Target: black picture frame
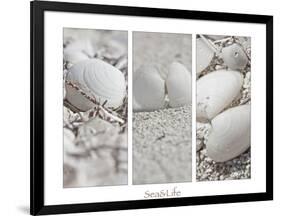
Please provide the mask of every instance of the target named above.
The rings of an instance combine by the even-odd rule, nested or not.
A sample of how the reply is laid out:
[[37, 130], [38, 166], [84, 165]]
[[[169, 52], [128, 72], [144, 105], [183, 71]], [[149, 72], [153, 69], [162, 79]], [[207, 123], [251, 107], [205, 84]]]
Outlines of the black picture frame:
[[[31, 34], [31, 63], [30, 61], [31, 75], [30, 79], [31, 83], [31, 102], [30, 106], [31, 122], [30, 138], [31, 136], [30, 151], [30, 214], [35, 215], [39, 215], [69, 213], [131, 209], [166, 207], [223, 203], [245, 202], [254, 201], [273, 200], [273, 16], [210, 12], [180, 10], [117, 6], [56, 2], [34, 1], [31, 4], [30, 16]], [[44, 202], [44, 103], [44, 11], [88, 13], [134, 16], [155, 17], [201, 20], [249, 23], [260, 23], [266, 25], [266, 192], [262, 193], [258, 193], [226, 195], [174, 198], [146, 200], [120, 201], [112, 202], [75, 204], [53, 205], [45, 205]]]

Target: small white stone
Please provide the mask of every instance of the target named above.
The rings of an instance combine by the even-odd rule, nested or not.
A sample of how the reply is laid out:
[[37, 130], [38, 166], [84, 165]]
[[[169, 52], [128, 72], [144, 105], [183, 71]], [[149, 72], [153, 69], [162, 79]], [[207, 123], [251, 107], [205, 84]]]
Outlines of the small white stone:
[[244, 69], [248, 62], [248, 60], [247, 56], [243, 50], [242, 47], [237, 44], [233, 44], [229, 46], [222, 49], [222, 57], [224, 61], [224, 62], [230, 69], [235, 70], [239, 70]]
[[196, 72], [197, 76], [199, 76], [201, 72], [207, 68], [211, 62], [211, 61], [213, 58], [215, 53], [214, 52], [204, 41], [202, 38], [198, 38], [196, 41]]

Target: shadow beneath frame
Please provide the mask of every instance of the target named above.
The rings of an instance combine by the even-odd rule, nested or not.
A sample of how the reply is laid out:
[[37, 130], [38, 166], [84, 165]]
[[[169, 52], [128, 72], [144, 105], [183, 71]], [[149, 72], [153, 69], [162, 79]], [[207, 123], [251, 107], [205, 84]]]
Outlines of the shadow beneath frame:
[[18, 206], [17, 209], [21, 212], [25, 214], [29, 215], [29, 209], [30, 211], [29, 206]]

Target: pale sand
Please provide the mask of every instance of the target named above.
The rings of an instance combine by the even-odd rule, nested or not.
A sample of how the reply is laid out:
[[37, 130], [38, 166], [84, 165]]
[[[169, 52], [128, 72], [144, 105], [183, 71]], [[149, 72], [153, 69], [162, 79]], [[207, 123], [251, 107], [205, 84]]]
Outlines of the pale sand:
[[151, 112], [142, 112], [133, 114], [133, 183], [136, 184], [163, 183], [182, 182], [191, 181], [192, 157], [192, 146], [191, 133], [192, 129], [191, 124], [191, 106], [188, 107], [172, 108]]

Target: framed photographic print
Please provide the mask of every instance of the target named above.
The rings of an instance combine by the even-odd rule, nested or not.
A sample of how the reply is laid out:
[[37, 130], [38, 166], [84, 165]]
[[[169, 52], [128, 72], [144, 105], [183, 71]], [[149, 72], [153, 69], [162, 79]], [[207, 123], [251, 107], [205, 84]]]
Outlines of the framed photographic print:
[[147, 208], [268, 200], [273, 200], [273, 16], [131, 7], [54, 2], [34, 1], [31, 5], [31, 203], [31, 215], [37, 215]]

